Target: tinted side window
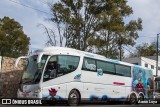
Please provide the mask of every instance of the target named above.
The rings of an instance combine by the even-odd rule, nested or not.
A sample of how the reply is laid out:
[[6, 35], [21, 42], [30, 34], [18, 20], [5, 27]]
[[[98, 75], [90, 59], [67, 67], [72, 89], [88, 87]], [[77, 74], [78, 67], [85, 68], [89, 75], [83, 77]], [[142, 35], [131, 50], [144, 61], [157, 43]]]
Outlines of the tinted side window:
[[119, 75], [129, 77], [131, 77], [131, 68], [127, 66], [119, 65], [115, 65], [116, 67], [116, 74]]
[[60, 76], [71, 72], [76, 70], [78, 66], [80, 58], [76, 56], [61, 55], [59, 56], [58, 57], [58, 76]]
[[115, 74], [115, 68], [114, 64], [106, 62], [101, 61], [97, 61], [97, 69], [102, 69], [103, 71], [103, 73], [108, 73]]
[[95, 71], [96, 71], [96, 61], [93, 59], [88, 58], [84, 58], [82, 69], [82, 70]]

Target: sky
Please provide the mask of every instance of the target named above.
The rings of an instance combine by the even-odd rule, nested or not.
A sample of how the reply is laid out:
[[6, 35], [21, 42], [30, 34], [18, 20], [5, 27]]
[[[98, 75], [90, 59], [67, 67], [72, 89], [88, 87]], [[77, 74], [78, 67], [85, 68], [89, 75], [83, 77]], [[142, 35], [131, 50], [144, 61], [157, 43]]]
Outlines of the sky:
[[[42, 24], [49, 28], [53, 29], [53, 30], [55, 29], [52, 23], [47, 20], [51, 17], [51, 13], [50, 9], [46, 3], [48, 0], [0, 0], [0, 18], [2, 18], [5, 16], [7, 16], [14, 19], [20, 23], [23, 27], [23, 30], [25, 34], [29, 37], [30, 37], [30, 47], [29, 45], [30, 51], [35, 51], [33, 50], [39, 49], [45, 47], [45, 43], [46, 43], [48, 39], [44, 29], [42, 26], [37, 26], [40, 24]], [[35, 8], [33, 9], [26, 7], [27, 6]], [[23, 4], [26, 5], [26, 6], [19, 5], [19, 4]], [[52, 2], [54, 2], [54, 0], [50, 0]], [[34, 9], [39, 9], [37, 10]], [[41, 12], [42, 11], [44, 12]]]
[[[50, 2], [54, 3], [58, 1], [59, 0], [0, 0], [0, 18], [4, 18], [2, 17], [7, 16], [13, 18], [17, 21], [23, 26], [23, 30], [25, 34], [29, 37], [30, 37], [30, 44], [29, 49], [33, 51], [37, 49], [43, 48], [47, 45], [44, 44], [46, 43], [48, 39], [44, 29], [41, 25], [38, 28], [38, 24], [42, 24], [49, 28], [53, 29], [54, 30], [56, 34], [56, 29], [53, 23], [49, 22], [48, 19], [51, 18], [51, 13], [50, 9], [46, 3], [46, 2]], [[126, 18], [126, 21], [131, 20], [135, 20], [139, 18], [143, 19], [143, 30], [139, 32], [139, 37], [136, 41], [137, 45], [142, 43], [145, 42], [149, 43], [156, 40], [156, 37], [159, 32], [160, 34], [160, 11], [159, 13], [160, 8], [159, 3], [160, 5], [160, 0], [128, 0], [128, 5], [132, 7], [133, 11], [133, 14]], [[126, 48], [132, 52], [134, 51], [134, 48], [130, 46], [126, 47]], [[32, 8], [25, 7], [28, 6]], [[128, 53], [127, 51], [124, 52]], [[21, 4], [23, 5], [18, 5]], [[21, 6], [24, 5], [26, 6]], [[33, 8], [35, 9], [30, 9]], [[34, 10], [37, 9], [39, 10]]]

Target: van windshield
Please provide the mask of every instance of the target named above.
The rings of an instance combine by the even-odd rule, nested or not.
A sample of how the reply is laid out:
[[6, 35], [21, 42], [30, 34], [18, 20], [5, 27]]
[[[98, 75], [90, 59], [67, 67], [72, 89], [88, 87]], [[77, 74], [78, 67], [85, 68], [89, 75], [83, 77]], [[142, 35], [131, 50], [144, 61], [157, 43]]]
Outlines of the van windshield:
[[32, 55], [34, 56], [30, 56], [27, 60], [27, 62], [22, 78], [21, 83], [24, 84], [35, 84], [40, 82], [41, 77], [45, 63], [48, 57], [48, 55], [43, 55], [40, 62], [41, 63], [37, 63], [37, 61], [38, 55]]

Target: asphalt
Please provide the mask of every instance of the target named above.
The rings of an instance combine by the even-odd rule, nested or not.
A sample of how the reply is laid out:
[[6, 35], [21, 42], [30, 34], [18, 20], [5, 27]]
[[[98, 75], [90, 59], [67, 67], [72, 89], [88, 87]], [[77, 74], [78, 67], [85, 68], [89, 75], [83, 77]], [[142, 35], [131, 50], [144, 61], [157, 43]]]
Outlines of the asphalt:
[[[83, 103], [77, 106], [70, 106], [73, 107], [160, 107], [160, 104], [140, 104], [134, 105], [119, 103]], [[36, 105], [2, 105], [1, 103], [0, 107], [47, 107], [45, 106], [52, 107], [66, 107], [66, 106], [70, 107], [66, 104], [68, 103], [56, 103], [58, 104], [51, 105], [47, 104], [39, 105], [34, 104]]]

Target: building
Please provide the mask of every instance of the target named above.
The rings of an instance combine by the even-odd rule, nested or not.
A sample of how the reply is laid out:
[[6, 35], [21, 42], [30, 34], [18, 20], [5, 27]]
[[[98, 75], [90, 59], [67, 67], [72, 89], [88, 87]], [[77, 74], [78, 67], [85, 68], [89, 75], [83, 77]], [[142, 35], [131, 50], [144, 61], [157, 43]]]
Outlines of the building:
[[[155, 75], [156, 77], [156, 56], [148, 56], [146, 57], [140, 57], [126, 58], [122, 60], [122, 61], [130, 63], [137, 65], [138, 65], [152, 69], [154, 77]], [[159, 60], [158, 67], [158, 76], [160, 76], [160, 55], [158, 59]]]

